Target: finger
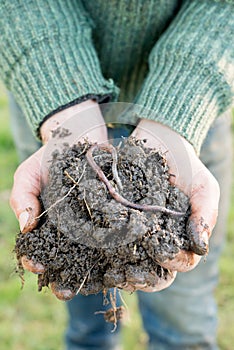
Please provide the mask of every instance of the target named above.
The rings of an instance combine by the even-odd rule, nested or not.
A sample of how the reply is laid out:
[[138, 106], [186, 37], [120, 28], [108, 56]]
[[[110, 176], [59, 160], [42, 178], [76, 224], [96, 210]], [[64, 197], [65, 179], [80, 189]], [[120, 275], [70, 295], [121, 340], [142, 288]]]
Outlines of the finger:
[[160, 257], [156, 257], [159, 264], [166, 268], [183, 272], [189, 271], [196, 267], [200, 260], [202, 255], [207, 254], [209, 249], [209, 238], [215, 225], [217, 219], [219, 198], [220, 192], [218, 183], [208, 170], [204, 166], [200, 166], [200, 170], [193, 176], [192, 187], [190, 195], [191, 212], [186, 229], [190, 244], [189, 251], [181, 250], [173, 260], [168, 259], [164, 261], [160, 260]]
[[77, 294], [69, 289], [65, 289], [57, 287], [59, 286], [54, 282], [53, 281], [50, 285], [52, 292], [58, 299], [64, 301], [70, 300]]
[[125, 282], [127, 283], [120, 285], [117, 286], [117, 287], [126, 291], [130, 292], [130, 293], [134, 292], [138, 290], [145, 292], [155, 292], [160, 291], [169, 287], [173, 282], [176, 276], [176, 271], [173, 272], [173, 277], [171, 276], [166, 279], [160, 279], [160, 281], [155, 282], [155, 284], [154, 286], [150, 286], [146, 283], [142, 284]]
[[188, 221], [187, 228], [187, 232], [189, 236], [190, 242], [190, 250], [199, 255], [203, 255], [207, 254], [209, 249], [208, 242], [217, 219], [220, 193], [218, 182], [215, 179], [208, 171], [205, 167], [205, 170], [198, 173], [200, 174], [196, 174], [196, 180], [193, 186], [191, 193], [190, 201], [191, 205], [191, 214]]
[[136, 276], [132, 276], [132, 278], [126, 282], [119, 285], [117, 287], [129, 292], [133, 292], [137, 290], [140, 290], [146, 292], [154, 292], [162, 290], [168, 287], [172, 284], [176, 277], [177, 272], [175, 271], [167, 271], [169, 272], [160, 277], [154, 272], [155, 273], [149, 273], [148, 275], [150, 274], [150, 285], [149, 282], [149, 276], [146, 277], [148, 278], [140, 279]]
[[161, 258], [157, 257], [156, 261], [163, 267], [169, 270], [181, 272], [186, 272], [191, 270], [196, 267], [201, 259], [201, 256], [197, 255], [190, 251], [180, 250], [176, 257], [172, 259], [161, 260], [159, 259]]
[[177, 273], [178, 272], [169, 270], [164, 276], [163, 274], [160, 278], [156, 273], [155, 280], [155, 285], [147, 286], [146, 286], [142, 289], [141, 290], [145, 292], [154, 292], [162, 290], [167, 288], [172, 284], [176, 277]]
[[40, 171], [41, 161], [44, 149], [42, 148], [21, 164], [16, 171], [14, 177], [14, 183], [11, 194], [10, 200], [10, 204], [15, 214], [19, 221], [21, 232], [25, 233], [31, 230], [36, 227], [37, 223], [35, 219], [40, 213], [40, 203], [38, 199], [40, 192]]
[[176, 277], [177, 272], [175, 271], [174, 270], [167, 279], [161, 280], [159, 284], [157, 284], [154, 286], [144, 286], [141, 288], [138, 289], [142, 291], [145, 292], [151, 293], [153, 292], [157, 292], [167, 288], [173, 283]]
[[146, 292], [157, 292], [167, 288], [173, 283], [176, 277], [177, 273], [176, 271], [170, 271], [170, 273], [165, 276], [167, 277], [156, 278], [154, 286], [145, 285], [138, 288], [138, 290], [140, 290]]
[[36, 274], [40, 274], [44, 273], [45, 269], [43, 265], [40, 263], [35, 263], [31, 260], [29, 259], [25, 256], [23, 256], [22, 258], [21, 256], [21, 261], [23, 268], [31, 272]]

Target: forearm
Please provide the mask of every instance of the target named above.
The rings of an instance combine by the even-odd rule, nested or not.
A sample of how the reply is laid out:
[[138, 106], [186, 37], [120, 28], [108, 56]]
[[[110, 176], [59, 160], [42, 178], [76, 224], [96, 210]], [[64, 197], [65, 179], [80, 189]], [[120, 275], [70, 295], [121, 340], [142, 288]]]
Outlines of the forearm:
[[107, 99], [116, 99], [117, 89], [111, 80], [105, 80], [102, 75], [96, 52], [93, 46], [91, 36], [92, 24], [82, 6], [81, 2], [67, 1], [44, 0], [40, 2], [15, 0], [10, 2], [1, 1], [0, 6], [1, 17], [0, 28], [0, 75], [6, 86], [14, 95], [26, 116], [33, 131], [38, 136], [39, 128], [44, 118], [53, 115], [66, 108], [90, 99], [96, 100], [98, 102]]
[[168, 126], [182, 135], [193, 145], [197, 153], [199, 153], [201, 145], [214, 119], [229, 107], [233, 103], [234, 83], [234, 54], [232, 42], [234, 35], [234, 5], [227, 2], [203, 1], [186, 1], [179, 14], [152, 50], [149, 61], [150, 71], [140, 92], [135, 102], [143, 107], [138, 117], [152, 119]]

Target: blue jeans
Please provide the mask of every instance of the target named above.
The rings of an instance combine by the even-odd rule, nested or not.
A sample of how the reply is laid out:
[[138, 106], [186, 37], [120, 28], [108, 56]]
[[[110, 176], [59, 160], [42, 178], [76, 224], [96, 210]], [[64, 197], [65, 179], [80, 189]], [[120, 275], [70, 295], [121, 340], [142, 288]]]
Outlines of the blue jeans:
[[[221, 190], [219, 217], [210, 242], [210, 251], [206, 261], [202, 261], [193, 271], [185, 273], [178, 273], [176, 280], [169, 288], [160, 292], [152, 293], [137, 292], [138, 301], [144, 328], [149, 338], [148, 350], [213, 350], [218, 349], [216, 342], [217, 318], [217, 309], [214, 297], [214, 290], [218, 282], [218, 262], [224, 241], [229, 201], [231, 178], [231, 146], [230, 111], [215, 121], [211, 128], [203, 145], [201, 153], [201, 160], [210, 170], [219, 182]], [[86, 296], [79, 295], [67, 303], [69, 321], [66, 336], [66, 350], [86, 350], [90, 349], [103, 350], [115, 349], [119, 341], [119, 326], [116, 332], [111, 333], [112, 326], [104, 321], [103, 315], [94, 315], [95, 311], [103, 310], [109, 306], [103, 306], [103, 298], [102, 294]], [[11, 101], [11, 110], [12, 124], [18, 131], [14, 133], [15, 141], [22, 159], [28, 156], [30, 152], [39, 146], [31, 136], [30, 129], [26, 126], [25, 119], [12, 98]], [[114, 138], [119, 138], [125, 129], [114, 129]], [[25, 144], [29, 144], [29, 151], [25, 149]]]

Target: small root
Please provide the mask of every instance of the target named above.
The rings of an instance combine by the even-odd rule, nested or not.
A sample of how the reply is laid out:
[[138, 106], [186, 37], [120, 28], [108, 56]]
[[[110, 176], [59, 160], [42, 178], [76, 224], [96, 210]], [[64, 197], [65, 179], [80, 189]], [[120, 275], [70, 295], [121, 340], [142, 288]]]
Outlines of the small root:
[[111, 332], [114, 333], [117, 327], [117, 322], [123, 319], [125, 312], [125, 308], [122, 306], [120, 306], [118, 307], [108, 309], [106, 312], [98, 312], [104, 314], [104, 320], [105, 318], [106, 322], [113, 323], [114, 325], [114, 326]]
[[82, 282], [79, 288], [76, 293], [76, 295], [78, 295], [83, 287], [90, 274], [90, 272], [89, 270]]
[[84, 188], [83, 202], [84, 200], [85, 205], [91, 219], [92, 220], [93, 220], [91, 211], [89, 206], [88, 205], [87, 201], [86, 200], [85, 195], [86, 193]]
[[75, 180], [65, 169], [64, 174], [76, 185], [78, 185], [78, 182], [76, 181]]
[[63, 201], [66, 197], [68, 197], [73, 190], [77, 185], [78, 184], [74, 184], [69, 190], [63, 197], [59, 199], [49, 207], [49, 208], [44, 211], [38, 216], [33, 219], [35, 220], [39, 219], [47, 213], [58, 204]]
[[59, 199], [48, 208], [44, 211], [38, 216], [34, 218], [34, 220], [38, 220], [39, 219], [47, 213], [58, 204], [63, 201], [66, 197], [68, 197], [75, 187], [78, 186], [78, 185], [82, 178], [85, 172], [86, 168], [86, 166], [84, 166], [82, 173], [78, 181], [74, 181], [76, 180], [65, 170], [64, 172], [65, 174], [74, 184], [69, 190], [63, 197]]
[[76, 295], [78, 295], [83, 287], [86, 281], [90, 276], [90, 274], [92, 270], [98, 262], [100, 260], [100, 256], [99, 258], [93, 265], [89, 270], [85, 276], [81, 284], [76, 293]]
[[[125, 308], [122, 306], [117, 307], [116, 304], [117, 292], [117, 288], [114, 288], [113, 293], [112, 295], [111, 291], [109, 295], [110, 297], [111, 308], [105, 311], [99, 311], [95, 312], [95, 315], [99, 314], [103, 314], [106, 322], [112, 323], [115, 325], [114, 326], [111, 332], [113, 333], [116, 330], [118, 321], [123, 319], [125, 312]], [[121, 299], [126, 306], [127, 309], [127, 306], [125, 302], [121, 296]], [[105, 297], [106, 297], [105, 293], [104, 296]], [[107, 305], [107, 303], [104, 304]]]

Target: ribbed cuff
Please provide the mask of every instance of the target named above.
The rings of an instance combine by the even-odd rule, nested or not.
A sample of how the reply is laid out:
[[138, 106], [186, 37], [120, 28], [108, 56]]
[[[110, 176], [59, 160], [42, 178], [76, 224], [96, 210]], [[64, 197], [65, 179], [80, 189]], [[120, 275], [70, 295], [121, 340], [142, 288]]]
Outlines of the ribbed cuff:
[[44, 41], [30, 51], [28, 55], [23, 57], [21, 63], [24, 67], [24, 70], [19, 69], [15, 74], [12, 83], [12, 90], [21, 106], [30, 123], [33, 130], [37, 131], [40, 124], [44, 117], [76, 100], [79, 102], [91, 97], [99, 102], [106, 97], [115, 100], [118, 94], [118, 90], [115, 86], [112, 80], [105, 80], [102, 76], [98, 62], [93, 47], [87, 43], [85, 36], [81, 36], [79, 41], [75, 42], [70, 38], [53, 38], [53, 40]]
[[226, 83], [220, 85], [220, 76], [216, 76], [209, 68], [199, 64], [191, 57], [184, 58], [176, 56], [173, 60], [171, 55], [167, 57], [161, 57], [156, 74], [148, 76], [146, 80], [143, 88], [137, 98], [136, 103], [142, 106], [138, 116], [141, 118], [146, 118], [154, 120], [170, 127], [188, 140], [194, 147], [197, 153], [199, 153], [203, 141], [214, 119], [223, 111], [217, 106], [222, 106], [222, 102], [218, 103], [217, 100], [223, 100], [226, 94], [229, 99], [229, 89], [225, 90]]

